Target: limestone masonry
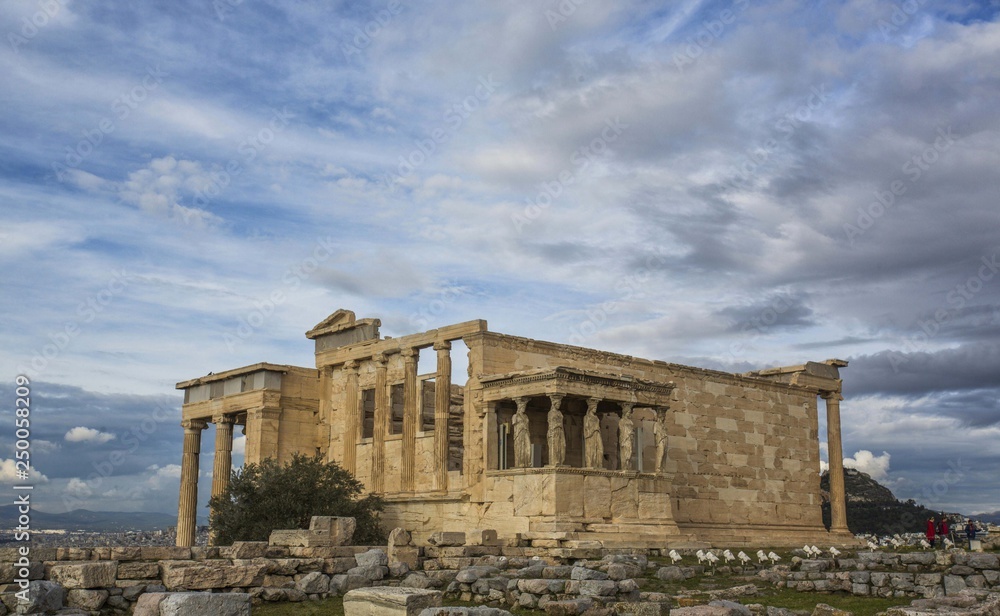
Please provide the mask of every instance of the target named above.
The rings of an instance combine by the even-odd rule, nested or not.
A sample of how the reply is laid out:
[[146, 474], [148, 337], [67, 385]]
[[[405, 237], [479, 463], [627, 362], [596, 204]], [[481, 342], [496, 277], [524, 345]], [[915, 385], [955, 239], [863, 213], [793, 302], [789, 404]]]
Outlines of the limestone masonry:
[[[286, 462], [294, 453], [319, 454], [342, 465], [387, 502], [384, 526], [405, 528], [422, 545], [436, 532], [495, 529], [499, 544], [557, 548], [623, 548], [673, 545], [782, 546], [854, 543], [846, 525], [839, 410], [842, 360], [829, 360], [738, 375], [489, 332], [485, 321], [475, 320], [397, 338], [381, 338], [379, 319], [357, 319], [352, 311], [339, 310], [305, 334], [315, 342], [316, 369], [261, 363], [178, 383], [183, 392], [184, 443], [177, 536], [177, 546], [191, 546], [194, 536], [201, 430], [216, 424], [212, 495], [225, 491], [228, 484], [234, 424], [245, 426], [247, 463], [273, 458]], [[832, 529], [827, 533], [820, 518], [818, 397], [825, 399], [831, 469]], [[452, 383], [453, 360], [468, 366], [464, 383]], [[468, 358], [452, 358], [453, 341], [468, 347]]]

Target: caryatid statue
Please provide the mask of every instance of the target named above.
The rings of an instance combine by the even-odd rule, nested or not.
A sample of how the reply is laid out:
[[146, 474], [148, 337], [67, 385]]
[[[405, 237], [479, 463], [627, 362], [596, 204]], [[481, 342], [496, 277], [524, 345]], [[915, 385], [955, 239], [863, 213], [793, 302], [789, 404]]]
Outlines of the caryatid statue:
[[560, 466], [564, 464], [566, 451], [563, 415], [560, 409], [561, 402], [564, 396], [560, 394], [550, 394], [551, 406], [547, 416], [548, 428], [547, 433], [547, 437], [549, 457], [549, 464], [552, 466]]
[[588, 468], [604, 468], [604, 454], [603, 441], [601, 433], [600, 419], [596, 413], [597, 407], [600, 400], [597, 398], [588, 398], [588, 409], [583, 421], [584, 433], [585, 457], [585, 466]]
[[656, 452], [655, 473], [662, 473], [665, 469], [668, 437], [666, 420], [668, 407], [658, 407], [656, 410], [656, 419], [653, 430], [654, 438], [656, 446]]
[[634, 423], [632, 419], [633, 403], [629, 402], [621, 403], [622, 409], [622, 417], [618, 424], [619, 448], [619, 470], [634, 470], [633, 457], [633, 453], [635, 437], [635, 430]]
[[520, 468], [525, 468], [531, 465], [530, 421], [526, 413], [526, 407], [529, 399], [525, 397], [520, 397], [515, 399], [517, 406], [517, 410], [512, 419], [514, 439], [514, 449], [515, 467]]

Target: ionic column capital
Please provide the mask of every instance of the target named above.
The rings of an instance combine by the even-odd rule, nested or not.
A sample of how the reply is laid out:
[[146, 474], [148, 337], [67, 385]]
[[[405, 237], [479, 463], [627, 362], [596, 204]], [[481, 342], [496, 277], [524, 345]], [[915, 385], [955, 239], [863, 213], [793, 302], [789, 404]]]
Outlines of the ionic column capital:
[[442, 351], [450, 351], [452, 347], [451, 341], [440, 341], [433, 344], [433, 349], [439, 352], [440, 355]]
[[829, 402], [833, 402], [838, 403], [845, 399], [839, 390], [834, 390], [832, 391], [824, 391], [819, 394], [825, 400]]
[[400, 351], [400, 355], [404, 358], [404, 363], [408, 364], [411, 363], [415, 364], [417, 362], [419, 353], [417, 349], [413, 348], [404, 348]]
[[207, 421], [203, 419], [185, 419], [187, 420], [182, 420], [180, 425], [187, 431], [191, 432], [203, 430], [207, 428]]
[[230, 415], [220, 414], [218, 415], [213, 415], [212, 422], [218, 426], [224, 424], [231, 424], [235, 423], [235, 417]]
[[354, 360], [349, 360], [343, 363], [342, 368], [345, 371], [356, 371], [358, 368], [358, 362]]
[[380, 352], [372, 355], [372, 360], [378, 368], [384, 368], [387, 364], [387, 357], [384, 353]]

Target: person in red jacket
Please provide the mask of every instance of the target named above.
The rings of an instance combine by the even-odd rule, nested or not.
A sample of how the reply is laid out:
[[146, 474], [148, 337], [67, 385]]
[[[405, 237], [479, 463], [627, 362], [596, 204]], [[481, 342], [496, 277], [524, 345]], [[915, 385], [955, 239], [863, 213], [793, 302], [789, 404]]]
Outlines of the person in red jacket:
[[941, 538], [942, 546], [945, 547], [945, 538], [949, 536], [950, 532], [949, 523], [947, 517], [942, 515], [939, 522], [937, 532]]
[[930, 544], [933, 549], [935, 542], [935, 525], [934, 518], [930, 517], [927, 522], [926, 529], [926, 539]]

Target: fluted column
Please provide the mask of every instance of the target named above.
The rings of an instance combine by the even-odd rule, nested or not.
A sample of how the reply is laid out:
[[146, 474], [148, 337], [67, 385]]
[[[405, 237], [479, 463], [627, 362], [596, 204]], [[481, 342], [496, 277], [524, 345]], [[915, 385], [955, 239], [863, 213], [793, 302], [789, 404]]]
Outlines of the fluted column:
[[376, 370], [374, 399], [375, 403], [372, 456], [372, 491], [376, 493], [384, 493], [385, 471], [385, 438], [387, 434], [389, 417], [389, 400], [387, 384], [387, 357], [382, 353], [378, 353], [373, 358]]
[[437, 353], [437, 371], [435, 381], [435, 425], [434, 432], [435, 474], [434, 489], [441, 491], [448, 491], [449, 428], [449, 420], [451, 393], [451, 374], [452, 366], [450, 354], [451, 342], [443, 341], [434, 344], [433, 348]]
[[829, 391], [821, 394], [826, 403], [828, 436], [829, 472], [831, 515], [831, 532], [849, 532], [847, 524], [846, 503], [843, 468], [843, 452], [841, 436], [840, 407], [840, 402], [843, 398], [840, 391]]
[[[352, 474], [356, 474], [356, 450], [360, 428], [359, 412], [358, 363], [352, 360], [344, 363], [343, 370], [345, 377], [344, 404], [345, 425], [344, 432], [341, 436], [343, 444], [343, 468]], [[331, 422], [331, 432], [335, 429]], [[335, 437], [331, 434], [331, 440]]]
[[417, 385], [417, 368], [419, 353], [418, 349], [408, 348], [401, 351], [404, 362], [403, 400], [404, 406], [402, 438], [401, 483], [402, 491], [413, 491], [415, 482], [416, 434], [418, 426], [419, 412]]
[[224, 494], [228, 489], [232, 466], [233, 429], [234, 417], [223, 415], [218, 415], [212, 418], [216, 428], [211, 497], [215, 497]]
[[199, 458], [201, 442], [201, 431], [206, 428], [206, 421], [198, 419], [181, 421], [184, 432], [180, 487], [176, 542], [177, 547], [191, 547], [194, 543], [195, 538], [198, 490]]

